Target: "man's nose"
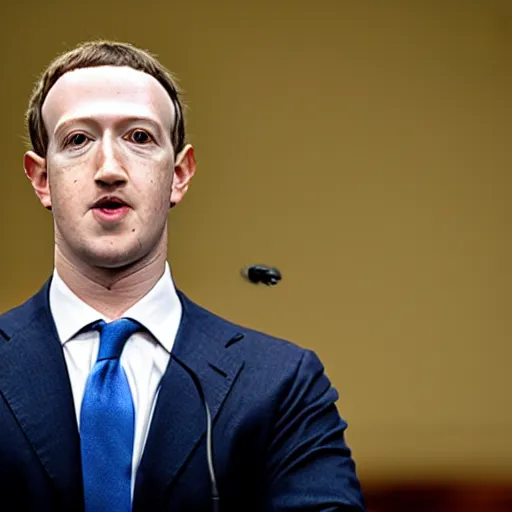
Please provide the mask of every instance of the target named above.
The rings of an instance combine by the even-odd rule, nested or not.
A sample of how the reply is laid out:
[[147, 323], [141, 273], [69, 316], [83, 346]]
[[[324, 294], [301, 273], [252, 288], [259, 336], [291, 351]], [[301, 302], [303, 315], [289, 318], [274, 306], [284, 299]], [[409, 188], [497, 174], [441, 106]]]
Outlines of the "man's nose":
[[129, 178], [124, 167], [121, 151], [116, 146], [115, 141], [108, 137], [105, 137], [101, 142], [101, 144], [97, 154], [95, 180], [98, 184], [108, 186], [125, 184]]

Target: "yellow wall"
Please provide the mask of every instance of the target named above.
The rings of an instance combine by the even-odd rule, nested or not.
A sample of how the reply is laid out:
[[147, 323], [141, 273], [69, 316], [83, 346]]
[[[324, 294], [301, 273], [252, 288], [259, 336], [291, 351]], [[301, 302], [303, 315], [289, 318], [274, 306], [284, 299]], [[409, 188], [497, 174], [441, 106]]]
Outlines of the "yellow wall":
[[[341, 395], [340, 410], [350, 423], [348, 437], [364, 478], [442, 475], [512, 477], [511, 219], [511, 4], [508, 0], [387, 2], [328, 0], [308, 1], [170, 1], [110, 0], [31, 2], [20, 0], [3, 8], [0, 38], [3, 54], [1, 107], [2, 172], [0, 176], [2, 234], [0, 309], [17, 304], [38, 288], [52, 270], [52, 217], [40, 207], [23, 174], [24, 129], [23, 114], [34, 78], [54, 55], [83, 40], [100, 37], [127, 40], [152, 50], [180, 77], [190, 105], [189, 132], [197, 151], [199, 170], [186, 202], [170, 214], [171, 258], [176, 281], [194, 300], [234, 320], [295, 341], [318, 352]], [[285, 279], [273, 289], [251, 286], [239, 277], [239, 268], [259, 261], [280, 266]]]

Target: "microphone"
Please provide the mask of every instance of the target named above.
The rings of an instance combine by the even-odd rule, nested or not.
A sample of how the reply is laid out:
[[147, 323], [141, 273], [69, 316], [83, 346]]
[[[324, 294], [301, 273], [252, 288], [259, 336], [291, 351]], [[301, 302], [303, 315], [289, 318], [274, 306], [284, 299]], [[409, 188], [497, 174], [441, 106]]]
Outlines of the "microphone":
[[277, 285], [282, 278], [281, 272], [277, 268], [264, 265], [251, 265], [242, 270], [242, 275], [248, 280], [254, 284], [262, 283], [268, 286], [272, 286]]
[[220, 498], [217, 486], [217, 482], [214, 468], [213, 459], [212, 423], [211, 412], [205, 397], [203, 388], [196, 374], [190, 369], [175, 358], [173, 359], [188, 373], [197, 389], [204, 407], [206, 416], [206, 451], [208, 470], [210, 479], [210, 483], [212, 508], [212, 512], [220, 512]]

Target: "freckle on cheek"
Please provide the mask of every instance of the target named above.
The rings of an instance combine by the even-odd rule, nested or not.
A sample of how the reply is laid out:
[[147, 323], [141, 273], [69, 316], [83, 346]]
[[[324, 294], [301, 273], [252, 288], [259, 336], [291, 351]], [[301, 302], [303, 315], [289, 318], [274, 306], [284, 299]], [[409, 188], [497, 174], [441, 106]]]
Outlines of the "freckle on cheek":
[[135, 232], [135, 228], [131, 230], [133, 231], [131, 232]]

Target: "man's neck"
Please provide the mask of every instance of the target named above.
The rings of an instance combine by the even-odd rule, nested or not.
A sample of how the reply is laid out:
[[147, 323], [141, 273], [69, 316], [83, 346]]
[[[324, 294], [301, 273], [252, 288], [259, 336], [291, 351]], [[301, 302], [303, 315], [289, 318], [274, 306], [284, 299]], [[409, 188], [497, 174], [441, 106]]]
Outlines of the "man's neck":
[[158, 254], [149, 261], [139, 262], [121, 269], [91, 268], [75, 265], [65, 257], [57, 250], [55, 256], [55, 267], [60, 277], [77, 296], [87, 304], [110, 319], [120, 318], [128, 309], [148, 293], [163, 275], [165, 269], [166, 253]]

